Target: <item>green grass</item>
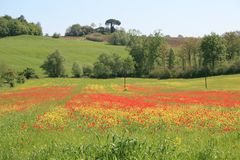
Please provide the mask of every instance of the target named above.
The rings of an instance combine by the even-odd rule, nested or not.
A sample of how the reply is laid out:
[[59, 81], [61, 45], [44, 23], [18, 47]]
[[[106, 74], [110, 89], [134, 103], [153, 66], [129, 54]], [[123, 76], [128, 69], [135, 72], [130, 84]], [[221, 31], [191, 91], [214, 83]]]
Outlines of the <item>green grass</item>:
[[[180, 129], [178, 132], [169, 130], [163, 125], [160, 130], [156, 128], [159, 126], [153, 126], [153, 128], [143, 127], [132, 125], [131, 127], [123, 129], [119, 127], [112, 128], [103, 132], [93, 128], [92, 129], [84, 128], [80, 129], [76, 127], [82, 120], [75, 121], [71, 120], [68, 125], [63, 131], [59, 130], [39, 130], [32, 127], [38, 116], [51, 111], [58, 110], [60, 106], [64, 105], [70, 98], [76, 94], [83, 93], [86, 86], [92, 84], [102, 86], [106, 89], [106, 92], [114, 94], [122, 94], [124, 95], [131, 94], [131, 90], [126, 92], [122, 91], [117, 92], [111, 89], [111, 85], [123, 85], [123, 79], [103, 79], [99, 80], [95, 79], [62, 79], [64, 78], [54, 79], [47, 78], [45, 79], [31, 80], [24, 84], [16, 86], [14, 89], [5, 88], [4, 93], [10, 93], [36, 87], [67, 86], [75, 86], [70, 96], [61, 100], [45, 102], [32, 107], [29, 109], [18, 112], [14, 111], [0, 115], [0, 159], [70, 159], [182, 159], [186, 160], [199, 159], [239, 159], [240, 139], [240, 132], [221, 133], [213, 131]], [[204, 78], [194, 79], [177, 79], [165, 80], [128, 78], [126, 83], [141, 86], [158, 86], [164, 92], [184, 91], [188, 90], [195, 91], [204, 90]], [[229, 76], [223, 76], [211, 77], [208, 79], [210, 87], [206, 90], [240, 90], [239, 82], [240, 80], [240, 75], [231, 75]], [[22, 123], [27, 123], [28, 128], [24, 130], [20, 128]], [[0, 100], [0, 106], [5, 102]]]
[[74, 61], [80, 62], [83, 66], [83, 64], [90, 64], [94, 63], [99, 55], [103, 53], [117, 53], [123, 57], [127, 56], [128, 52], [125, 47], [121, 46], [113, 46], [106, 43], [77, 40], [55, 39], [51, 38], [35, 36], [29, 36], [25, 35], [23, 36], [9, 37], [0, 39], [0, 60], [10, 65], [17, 70], [22, 70], [27, 67], [34, 68], [38, 74], [42, 75], [43, 71], [39, 67], [43, 62], [46, 58], [46, 57], [57, 49], [59, 50], [61, 54], [65, 57], [66, 61], [66, 65], [68, 74], [71, 74], [71, 68]]

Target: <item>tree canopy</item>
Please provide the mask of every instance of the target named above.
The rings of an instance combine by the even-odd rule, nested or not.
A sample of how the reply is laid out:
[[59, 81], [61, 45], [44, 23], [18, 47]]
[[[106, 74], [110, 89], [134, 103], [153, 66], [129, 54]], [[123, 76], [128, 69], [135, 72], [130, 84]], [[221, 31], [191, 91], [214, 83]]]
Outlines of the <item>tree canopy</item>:
[[116, 30], [114, 26], [117, 25], [119, 25], [117, 26], [121, 25], [121, 22], [119, 20], [113, 19], [108, 19], [105, 23], [105, 25], [110, 25], [111, 34], [112, 33], [116, 31], [114, 30]]
[[56, 50], [56, 51], [49, 55], [42, 65], [40, 67], [45, 70], [45, 73], [50, 77], [61, 77], [65, 76], [65, 69], [64, 64], [65, 60], [63, 56], [62, 56], [58, 50]]
[[203, 53], [203, 64], [208, 67], [209, 66], [211, 70], [212, 71], [216, 70], [215, 69], [216, 62], [225, 60], [226, 56], [226, 49], [225, 40], [220, 36], [214, 33], [211, 33], [213, 34], [204, 37], [201, 44], [201, 49]]
[[5, 15], [6, 16], [0, 17], [0, 37], [12, 36], [23, 35], [25, 34], [30, 35], [42, 35], [42, 29], [40, 23], [30, 23], [26, 20], [24, 16], [22, 15], [19, 17], [15, 19], [9, 16]]

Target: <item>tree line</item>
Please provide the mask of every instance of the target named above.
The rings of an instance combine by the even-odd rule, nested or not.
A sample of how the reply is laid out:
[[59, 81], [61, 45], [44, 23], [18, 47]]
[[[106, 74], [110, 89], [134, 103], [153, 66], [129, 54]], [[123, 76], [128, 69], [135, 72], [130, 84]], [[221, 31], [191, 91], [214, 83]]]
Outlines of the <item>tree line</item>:
[[[214, 75], [229, 74], [240, 73], [240, 32], [228, 32], [221, 36], [215, 33], [212, 33], [201, 38], [185, 38], [184, 42], [177, 51], [170, 47], [165, 38], [160, 32], [156, 32], [148, 36], [143, 35], [139, 35], [139, 32], [133, 31], [129, 33], [128, 42], [126, 47], [129, 51], [129, 56], [124, 59], [116, 53], [112, 54], [102, 54], [98, 57], [96, 62], [92, 66], [90, 65], [81, 67], [76, 61], [72, 67], [72, 72], [74, 77], [78, 77], [85, 76], [99, 78], [107, 78], [131, 76], [135, 77], [166, 78], [192, 78], [209, 76]], [[58, 51], [56, 51], [50, 55], [41, 67], [45, 70], [47, 75], [51, 77], [64, 77], [65, 76], [64, 62], [65, 60]]]
[[12, 36], [23, 35], [42, 35], [42, 29], [40, 23], [30, 23], [26, 20], [24, 16], [22, 14], [20, 17], [16, 18], [15, 19], [10, 16], [6, 15], [1, 17], [0, 18], [0, 37]]
[[214, 75], [240, 73], [240, 32], [228, 32], [222, 35], [219, 35], [215, 33], [211, 33], [210, 35], [206, 35], [202, 38], [185, 38], [184, 42], [177, 50], [170, 47], [166, 41], [166, 38], [159, 31], [149, 36], [130, 35], [130, 39], [127, 47], [130, 53], [134, 60], [135, 64], [135, 76], [140, 77], [168, 78], [193, 78]]
[[[118, 26], [122, 24], [121, 23], [119, 20], [113, 19], [108, 19], [105, 23], [106, 27], [101, 27], [103, 26], [95, 27], [97, 26], [93, 23], [90, 25], [86, 25], [82, 26], [79, 24], [74, 24], [67, 29], [65, 35], [66, 36], [81, 36], [79, 37], [93, 33], [109, 34], [115, 32], [116, 30], [115, 26], [118, 25]], [[110, 27], [107, 27], [108, 26]]]
[[[134, 74], [134, 62], [131, 56], [127, 57], [128, 58], [123, 58], [117, 54], [108, 54], [102, 53], [104, 54], [99, 55], [96, 62], [92, 65], [85, 65], [81, 66], [78, 62], [74, 62], [72, 66], [72, 77], [78, 78], [81, 77], [85, 77], [104, 78], [108, 78], [128, 76], [133, 76]], [[66, 74], [65, 63], [65, 59], [57, 49], [56, 51], [49, 55], [44, 62], [40, 67], [44, 70], [46, 75], [50, 77], [66, 77], [70, 76]]]

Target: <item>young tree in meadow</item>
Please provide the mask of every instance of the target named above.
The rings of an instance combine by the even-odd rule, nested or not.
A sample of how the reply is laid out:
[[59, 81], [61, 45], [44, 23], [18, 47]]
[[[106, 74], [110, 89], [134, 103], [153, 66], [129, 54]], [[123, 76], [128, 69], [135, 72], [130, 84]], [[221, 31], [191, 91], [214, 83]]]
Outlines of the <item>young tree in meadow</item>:
[[147, 37], [141, 36], [137, 36], [133, 35], [135, 36], [130, 36], [130, 41], [128, 45], [129, 53], [130, 51], [130, 57], [131, 55], [135, 63], [135, 67], [136, 75], [137, 76], [141, 77], [140, 76], [148, 74], [148, 70], [147, 61], [148, 54], [146, 45], [147, 41]]
[[201, 43], [201, 46], [200, 46], [203, 53], [203, 63], [205, 67], [210, 67], [211, 71], [214, 72], [215, 68], [217, 62], [225, 60], [226, 56], [226, 49], [225, 40], [220, 36], [214, 33], [210, 34], [212, 35], [208, 35], [204, 37]]
[[61, 34], [59, 33], [54, 33], [52, 36], [52, 38], [60, 38]]
[[135, 66], [134, 68], [135, 64], [135, 63], [132, 57], [130, 56], [127, 57], [127, 58], [123, 60], [123, 64], [122, 71], [123, 69], [122, 73], [123, 71], [123, 76], [125, 77], [132, 76], [135, 72]]
[[112, 70], [111, 70], [110, 66], [107, 65], [103, 63], [98, 61], [99, 62], [94, 63], [94, 65], [93, 72], [95, 77], [98, 78], [110, 78], [112, 74]]
[[75, 78], [79, 78], [81, 75], [82, 71], [80, 66], [79, 63], [75, 62], [74, 61], [72, 68], [72, 73]]
[[175, 53], [173, 49], [174, 48], [170, 48], [168, 55], [168, 69], [171, 70], [174, 68], [175, 64]]
[[84, 65], [82, 69], [83, 71], [83, 76], [90, 77], [92, 76], [93, 71], [93, 67], [90, 65]]
[[50, 77], [63, 77], [65, 73], [65, 69], [64, 64], [65, 60], [63, 56], [62, 56], [58, 50], [56, 50], [56, 51], [49, 55], [45, 61], [44, 61], [43, 65], [39, 66], [44, 70], [45, 70], [45, 74], [46, 74]]
[[118, 54], [114, 53], [110, 55], [111, 62], [110, 67], [112, 71], [112, 76], [115, 77], [122, 76], [122, 72], [123, 62], [121, 56]]

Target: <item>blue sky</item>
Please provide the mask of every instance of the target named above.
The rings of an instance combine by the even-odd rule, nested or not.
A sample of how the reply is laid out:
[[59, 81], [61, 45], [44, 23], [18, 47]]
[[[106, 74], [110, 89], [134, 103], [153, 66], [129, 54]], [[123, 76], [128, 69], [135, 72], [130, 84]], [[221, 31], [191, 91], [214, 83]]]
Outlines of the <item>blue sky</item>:
[[122, 27], [129, 29], [137, 29], [146, 34], [152, 33], [155, 29], [161, 29], [165, 35], [177, 36], [179, 34], [186, 36], [202, 36], [214, 32], [221, 34], [228, 31], [240, 30], [240, 0], [114, 0], [36, 0], [0, 0], [0, 15], [4, 15], [7, 14], [14, 17], [24, 15], [27, 20], [34, 22], [40, 22], [43, 28], [43, 32], [51, 34], [57, 32], [64, 34], [67, 27], [73, 24], [78, 23], [82, 25], [89, 25], [93, 22], [98, 25], [100, 24], [104, 25], [105, 20], [111, 18], [119, 19], [122, 23]]

